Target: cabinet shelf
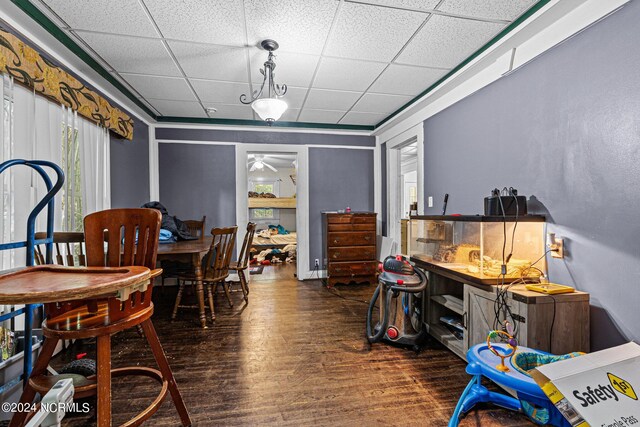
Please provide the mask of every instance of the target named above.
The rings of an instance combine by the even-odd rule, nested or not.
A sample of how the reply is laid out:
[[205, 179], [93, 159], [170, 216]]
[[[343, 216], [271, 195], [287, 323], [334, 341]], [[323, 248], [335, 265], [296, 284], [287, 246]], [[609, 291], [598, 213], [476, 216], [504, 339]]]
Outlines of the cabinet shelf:
[[460, 340], [455, 337], [455, 335], [444, 326], [440, 324], [429, 324], [429, 333], [440, 342], [451, 350], [460, 357], [466, 360], [466, 357], [463, 344], [463, 340]]
[[431, 295], [431, 300], [462, 316], [464, 312], [462, 299], [455, 297], [451, 295]]

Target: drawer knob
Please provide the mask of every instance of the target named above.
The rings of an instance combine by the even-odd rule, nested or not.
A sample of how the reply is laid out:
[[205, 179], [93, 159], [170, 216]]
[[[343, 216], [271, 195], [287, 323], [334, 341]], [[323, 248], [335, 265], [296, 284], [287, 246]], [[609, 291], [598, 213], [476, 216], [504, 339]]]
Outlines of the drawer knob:
[[335, 258], [333, 259], [338, 258], [339, 254], [340, 253], [334, 253], [333, 258]]
[[370, 236], [366, 236], [363, 238], [367, 241], [371, 240], [370, 239]]
[[334, 239], [333, 243], [337, 243], [336, 244], [339, 242], [338, 239]]

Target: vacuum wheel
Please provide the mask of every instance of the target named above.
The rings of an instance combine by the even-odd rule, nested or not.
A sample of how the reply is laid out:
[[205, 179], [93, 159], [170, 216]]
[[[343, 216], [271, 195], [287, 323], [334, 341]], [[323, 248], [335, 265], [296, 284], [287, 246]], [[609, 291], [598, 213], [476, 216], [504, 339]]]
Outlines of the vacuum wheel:
[[96, 361], [92, 359], [83, 358], [71, 362], [62, 367], [58, 372], [61, 374], [76, 374], [88, 377], [97, 373]]

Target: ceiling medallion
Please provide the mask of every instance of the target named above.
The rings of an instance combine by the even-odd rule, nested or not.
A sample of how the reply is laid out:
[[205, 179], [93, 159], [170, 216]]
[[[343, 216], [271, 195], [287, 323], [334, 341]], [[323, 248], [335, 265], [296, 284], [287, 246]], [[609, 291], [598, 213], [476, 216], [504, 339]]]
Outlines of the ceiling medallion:
[[286, 102], [279, 98], [285, 95], [287, 88], [285, 84], [279, 85], [274, 82], [275, 73], [274, 72], [276, 65], [274, 61], [275, 57], [273, 53], [279, 47], [278, 43], [273, 40], [268, 39], [261, 42], [261, 46], [269, 52], [268, 58], [260, 72], [263, 76], [263, 81], [259, 90], [255, 90], [250, 98], [245, 94], [240, 95], [240, 102], [244, 104], [250, 104], [255, 112], [265, 121], [270, 125], [279, 119], [288, 107]]

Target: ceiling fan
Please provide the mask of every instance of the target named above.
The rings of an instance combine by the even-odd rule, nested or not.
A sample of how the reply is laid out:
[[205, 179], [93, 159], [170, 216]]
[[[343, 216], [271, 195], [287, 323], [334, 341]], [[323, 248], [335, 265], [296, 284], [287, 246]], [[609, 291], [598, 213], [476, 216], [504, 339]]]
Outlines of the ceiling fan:
[[249, 161], [248, 166], [251, 166], [250, 167], [249, 171], [252, 172], [256, 170], [262, 170], [265, 166], [272, 170], [272, 171], [277, 172], [277, 169], [268, 163], [265, 162], [265, 155], [249, 155], [249, 158], [253, 158], [253, 160]]

